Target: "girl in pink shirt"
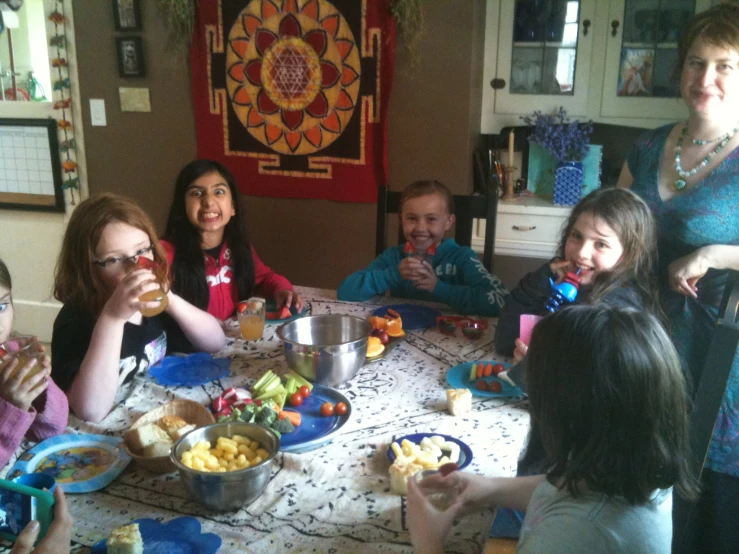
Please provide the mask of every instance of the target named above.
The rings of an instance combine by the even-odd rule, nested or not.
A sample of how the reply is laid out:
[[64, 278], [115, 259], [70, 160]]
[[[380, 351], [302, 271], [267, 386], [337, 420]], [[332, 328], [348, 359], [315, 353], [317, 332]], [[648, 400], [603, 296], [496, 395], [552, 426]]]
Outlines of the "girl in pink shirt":
[[[33, 359], [20, 368], [17, 359], [10, 353], [0, 354], [0, 431], [0, 468], [6, 464], [24, 437], [37, 441], [63, 433], [68, 423], [68, 405], [67, 398], [50, 377], [50, 361], [47, 355], [41, 361]], [[11, 277], [6, 265], [0, 259], [0, 343], [5, 343], [10, 338], [14, 316], [11, 291], [12, 287]], [[24, 377], [39, 363], [44, 367], [40, 372], [24, 381]]]
[[275, 300], [278, 309], [294, 305], [298, 311], [302, 310], [304, 302], [287, 279], [273, 271], [261, 261], [249, 241], [239, 191], [229, 170], [218, 162], [203, 159], [192, 162], [183, 168], [177, 178], [173, 200], [162, 245], [170, 263], [173, 290], [194, 305], [207, 311], [222, 321], [232, 316], [238, 302], [256, 294]]

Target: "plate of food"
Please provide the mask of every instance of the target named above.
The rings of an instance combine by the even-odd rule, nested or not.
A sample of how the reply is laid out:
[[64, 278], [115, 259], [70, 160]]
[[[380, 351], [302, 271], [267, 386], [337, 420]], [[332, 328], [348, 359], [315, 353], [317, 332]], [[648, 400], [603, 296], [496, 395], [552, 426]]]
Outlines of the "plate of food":
[[304, 305], [302, 311], [298, 312], [295, 306], [293, 304], [290, 308], [283, 306], [279, 311], [274, 300], [268, 300], [265, 309], [265, 322], [268, 324], [282, 324], [311, 314], [311, 305], [308, 301]]
[[372, 329], [371, 336], [369, 337], [366, 361], [371, 362], [383, 359], [396, 345], [404, 340], [406, 334], [403, 328], [404, 322], [397, 312], [390, 310], [384, 316], [372, 315], [369, 319]]
[[186, 356], [167, 356], [158, 364], [149, 368], [149, 372], [156, 380], [158, 384], [165, 386], [198, 386], [230, 375], [230, 358], [214, 358], [210, 353], [200, 352]]
[[449, 369], [446, 375], [446, 381], [451, 389], [469, 389], [474, 396], [478, 396], [491, 398], [502, 397], [523, 396], [523, 392], [506, 373], [512, 364], [505, 364], [494, 361], [478, 361], [462, 363]]
[[[309, 451], [332, 441], [349, 419], [351, 415], [352, 407], [348, 399], [338, 391], [329, 387], [318, 385], [313, 385], [310, 395], [304, 398], [299, 406], [285, 404], [285, 410], [299, 412], [302, 422], [290, 433], [281, 436], [281, 451], [295, 453]], [[331, 409], [325, 406], [330, 405]]]
[[436, 309], [421, 305], [411, 304], [398, 304], [396, 305], [384, 306], [372, 312], [372, 316], [383, 317], [389, 315], [402, 318], [403, 328], [407, 330], [422, 329], [435, 326], [437, 317], [442, 315], [440, 311]]
[[[407, 457], [414, 452], [418, 455], [424, 453], [429, 453], [436, 458], [439, 466], [448, 463], [457, 463], [459, 471], [466, 468], [471, 462], [473, 456], [470, 447], [462, 441], [451, 436], [433, 433], [414, 433], [395, 439], [387, 451], [387, 456], [391, 464], [395, 462], [399, 451], [401, 456]], [[416, 447], [404, 444], [405, 440]]]
[[215, 554], [221, 546], [222, 540], [218, 535], [211, 533], [203, 533], [200, 522], [195, 517], [185, 516], [176, 518], [166, 523], [162, 523], [152, 519], [145, 518], [134, 520], [131, 524], [114, 529], [108, 538], [97, 542], [91, 549], [91, 554], [106, 554], [110, 551], [121, 552], [143, 552], [143, 554]]
[[124, 450], [121, 438], [94, 434], [63, 434], [45, 440], [35, 446], [19, 458], [8, 473], [7, 479], [11, 480], [23, 474], [36, 473], [44, 473], [52, 476], [65, 493], [84, 493], [98, 490], [106, 486], [121, 473], [132, 459]]

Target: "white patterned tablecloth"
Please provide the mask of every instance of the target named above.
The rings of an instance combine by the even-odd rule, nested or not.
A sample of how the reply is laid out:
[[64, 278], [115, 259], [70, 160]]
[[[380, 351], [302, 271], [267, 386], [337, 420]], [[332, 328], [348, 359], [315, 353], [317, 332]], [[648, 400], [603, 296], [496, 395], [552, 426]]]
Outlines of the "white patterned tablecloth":
[[[155, 477], [131, 464], [115, 481], [99, 492], [67, 496], [75, 522], [73, 536], [76, 551], [81, 552], [110, 533], [110, 529], [144, 516], [166, 521], [185, 514], [199, 518], [204, 531], [216, 533], [224, 540], [220, 553], [271, 553], [294, 552], [345, 553], [349, 552], [410, 553], [412, 549], [405, 522], [405, 499], [390, 492], [386, 450], [393, 438], [420, 431], [453, 435], [469, 445], [474, 457], [467, 471], [493, 476], [514, 474], [517, 457], [527, 435], [529, 419], [522, 398], [474, 399], [472, 413], [453, 418], [446, 409], [445, 374], [450, 367], [466, 361], [501, 358], [494, 353], [495, 320], [491, 320], [483, 338], [472, 342], [458, 332], [456, 337], [443, 336], [436, 328], [408, 332], [407, 338], [380, 361], [366, 364], [354, 379], [339, 389], [352, 402], [352, 417], [332, 443], [304, 454], [278, 454], [269, 486], [256, 502], [235, 512], [220, 514], [207, 511], [190, 498], [175, 474]], [[274, 325], [266, 325], [264, 338], [253, 343], [235, 339], [217, 357], [232, 357], [231, 376], [197, 387], [161, 387], [148, 376], [136, 379], [128, 396], [98, 426], [71, 418], [70, 427], [74, 431], [120, 435], [142, 414], [175, 398], [189, 398], [206, 404], [231, 386], [248, 386], [268, 369], [284, 372], [288, 369]], [[338, 313], [366, 317], [380, 305], [408, 302], [384, 296], [367, 303], [337, 302], [334, 291], [309, 288], [297, 288], [309, 303], [313, 314]], [[476, 553], [482, 550], [493, 515], [489, 511], [464, 518], [454, 526], [445, 551], [452, 553]]]

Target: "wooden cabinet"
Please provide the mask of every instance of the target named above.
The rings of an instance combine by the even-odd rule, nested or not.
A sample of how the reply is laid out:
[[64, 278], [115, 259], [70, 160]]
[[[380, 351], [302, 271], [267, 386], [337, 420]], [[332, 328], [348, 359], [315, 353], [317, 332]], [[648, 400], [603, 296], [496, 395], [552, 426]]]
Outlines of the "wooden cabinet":
[[[534, 197], [521, 197], [515, 202], [499, 202], [496, 229], [495, 254], [500, 255], [547, 259], [555, 256], [562, 230], [571, 211], [571, 206], [554, 206], [550, 200]], [[473, 248], [481, 251], [485, 229], [485, 220], [478, 220], [478, 228], [472, 243]]]
[[522, 124], [520, 117], [536, 110], [552, 113], [561, 105], [573, 117], [601, 122], [649, 128], [685, 117], [688, 113], [681, 100], [674, 72], [677, 56], [677, 32], [694, 13], [710, 7], [716, 0], [487, 0], [485, 49], [481, 130], [485, 133], [497, 133], [502, 127]]

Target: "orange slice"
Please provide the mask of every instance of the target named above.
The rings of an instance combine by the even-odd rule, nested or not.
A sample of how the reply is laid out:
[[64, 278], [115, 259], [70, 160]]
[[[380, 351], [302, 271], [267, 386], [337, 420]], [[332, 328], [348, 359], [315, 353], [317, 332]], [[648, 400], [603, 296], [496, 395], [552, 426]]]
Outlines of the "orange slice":
[[385, 347], [381, 342], [379, 338], [375, 337], [368, 337], [368, 347], [366, 357], [370, 358], [378, 356], [384, 351]]
[[369, 320], [374, 329], [385, 329], [387, 325], [388, 322], [385, 318], [377, 316], [372, 316]]
[[404, 337], [405, 333], [402, 328], [402, 318], [398, 317], [387, 322], [386, 331], [390, 337], [397, 338]]

